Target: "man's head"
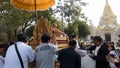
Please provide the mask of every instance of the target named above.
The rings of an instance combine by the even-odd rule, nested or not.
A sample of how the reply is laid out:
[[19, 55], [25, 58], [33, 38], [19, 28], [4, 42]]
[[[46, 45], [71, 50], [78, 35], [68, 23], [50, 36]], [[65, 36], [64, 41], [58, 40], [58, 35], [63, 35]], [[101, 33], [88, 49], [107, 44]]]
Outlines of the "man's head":
[[22, 33], [20, 33], [19, 35], [18, 33], [17, 40], [18, 41], [25, 42], [27, 39], [26, 35]]
[[77, 40], [78, 39], [78, 35], [74, 35], [76, 34], [72, 35], [72, 39], [76, 39]]
[[69, 42], [69, 46], [75, 48], [76, 46], [76, 41], [74, 40], [70, 40]]
[[100, 36], [94, 36], [93, 39], [94, 44], [98, 46], [102, 43], [103, 40], [102, 39]]
[[49, 43], [51, 39], [51, 36], [48, 34], [43, 34], [41, 38], [42, 43]]

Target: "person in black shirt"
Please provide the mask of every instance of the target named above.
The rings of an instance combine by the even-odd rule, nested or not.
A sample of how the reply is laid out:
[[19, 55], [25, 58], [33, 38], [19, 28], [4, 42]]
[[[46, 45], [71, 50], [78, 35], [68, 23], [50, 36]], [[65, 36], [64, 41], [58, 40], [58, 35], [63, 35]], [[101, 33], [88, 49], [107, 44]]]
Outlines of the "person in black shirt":
[[60, 63], [60, 68], [81, 68], [81, 58], [79, 54], [78, 55], [74, 49], [76, 48], [76, 41], [75, 40], [71, 40], [70, 42], [69, 40], [69, 47], [61, 50], [61, 52], [60, 50], [58, 56], [58, 60]]

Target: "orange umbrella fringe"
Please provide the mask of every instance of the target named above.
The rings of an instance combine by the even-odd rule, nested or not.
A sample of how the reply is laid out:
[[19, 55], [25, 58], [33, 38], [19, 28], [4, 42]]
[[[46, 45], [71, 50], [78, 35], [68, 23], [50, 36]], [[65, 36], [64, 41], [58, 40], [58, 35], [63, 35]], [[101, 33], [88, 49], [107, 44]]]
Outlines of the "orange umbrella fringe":
[[[20, 2], [12, 0], [11, 3], [15, 8], [25, 10], [34, 11], [35, 9], [35, 5], [33, 4], [27, 4]], [[36, 9], [39, 10], [45, 10], [50, 7], [54, 5], [55, 3], [55, 1], [53, 0], [46, 3], [38, 4], [36, 4]]]
[[[34, 0], [10, 0], [13, 2], [15, 2], [27, 4], [34, 4]], [[56, 0], [41, 0], [43, 1], [39, 0], [35, 0], [36, 1], [36, 5], [37, 4], [49, 3], [54, 1]]]

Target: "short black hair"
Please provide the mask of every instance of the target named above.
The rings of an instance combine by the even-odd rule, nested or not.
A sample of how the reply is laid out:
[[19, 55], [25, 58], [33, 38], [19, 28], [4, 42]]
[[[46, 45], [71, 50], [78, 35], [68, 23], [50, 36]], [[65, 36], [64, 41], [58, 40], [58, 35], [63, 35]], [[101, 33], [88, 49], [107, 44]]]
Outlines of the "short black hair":
[[43, 34], [41, 38], [42, 43], [48, 43], [48, 42], [51, 38], [52, 37], [48, 34]]
[[73, 37], [71, 38], [74, 38], [78, 35], [75, 34], [71, 36]]
[[76, 41], [74, 40], [70, 40], [69, 42], [69, 46], [76, 46]]
[[99, 36], [94, 36], [93, 39], [98, 41], [101, 42], [103, 41], [101, 37]]
[[6, 44], [0, 44], [0, 48], [5, 48], [6, 46]]
[[17, 37], [17, 41], [25, 42], [27, 40], [27, 36], [25, 34], [21, 33], [19, 33]]

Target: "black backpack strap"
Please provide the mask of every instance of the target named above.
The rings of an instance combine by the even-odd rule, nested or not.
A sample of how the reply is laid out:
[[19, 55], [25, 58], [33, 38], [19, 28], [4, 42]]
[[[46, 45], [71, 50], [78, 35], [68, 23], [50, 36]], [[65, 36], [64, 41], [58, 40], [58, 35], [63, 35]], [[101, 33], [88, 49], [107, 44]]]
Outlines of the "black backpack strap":
[[17, 46], [16, 42], [15, 45], [15, 49], [17, 53], [19, 60], [21, 64], [21, 67], [24, 68], [23, 62], [19, 52]]

